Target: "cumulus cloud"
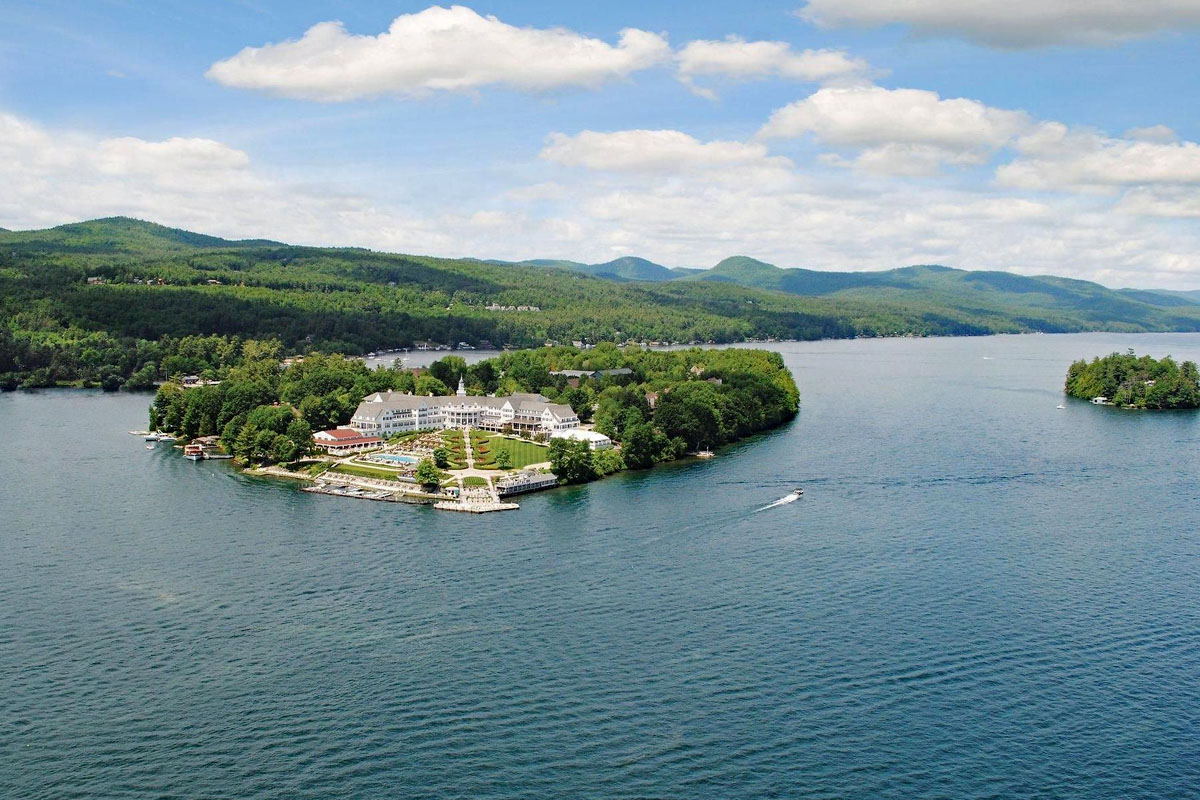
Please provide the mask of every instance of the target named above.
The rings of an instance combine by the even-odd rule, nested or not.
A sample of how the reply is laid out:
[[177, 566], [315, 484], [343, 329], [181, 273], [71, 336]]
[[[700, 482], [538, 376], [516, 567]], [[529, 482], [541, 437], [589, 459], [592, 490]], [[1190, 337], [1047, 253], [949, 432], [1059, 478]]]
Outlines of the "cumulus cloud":
[[[895, 175], [865, 176], [851, 184], [819, 169], [799, 169], [743, 142], [705, 142], [678, 131], [625, 131], [552, 137], [543, 152], [544, 160], [584, 171], [571, 179], [571, 190], [556, 197], [555, 217], [577, 221], [577, 243], [568, 257], [600, 260], [630, 251], [671, 264], [706, 264], [733, 252], [747, 253], [781, 265], [831, 269], [869, 269], [913, 263], [943, 263], [966, 268], [1009, 269], [1028, 274], [1050, 273], [1104, 281], [1114, 285], [1176, 285], [1200, 265], [1197, 232], [1174, 229], [1101, 196], [1069, 194], [1035, 198], [1001, 186], [972, 191], [909, 181]], [[1179, 217], [1190, 213], [1186, 198], [1178, 198], [1171, 212]], [[770, 163], [771, 180], [760, 179], [763, 162]], [[1165, 213], [1167, 198], [1159, 198], [1157, 211]]]
[[103, 216], [126, 215], [213, 234], [237, 237], [267, 237], [314, 244], [356, 244], [412, 250], [443, 251], [455, 246], [456, 232], [428, 219], [329, 187], [313, 187], [278, 179], [255, 167], [247, 153], [212, 139], [178, 137], [154, 141], [134, 137], [98, 138], [80, 132], [52, 130], [0, 111], [0, 186], [0, 225], [11, 228], [41, 227]]
[[1124, 137], [1128, 139], [1151, 142], [1168, 143], [1177, 141], [1179, 136], [1170, 126], [1161, 125], [1131, 128], [1125, 132]]
[[1200, 190], [1196, 187], [1164, 186], [1136, 188], [1125, 193], [1117, 206], [1118, 210], [1128, 214], [1171, 219], [1200, 219]]
[[760, 139], [793, 138], [810, 134], [827, 146], [859, 150], [857, 157], [848, 163], [870, 172], [913, 175], [930, 174], [945, 164], [965, 165], [982, 163], [1014, 136], [1032, 124], [1025, 113], [994, 108], [968, 98], [943, 99], [935, 92], [912, 89], [890, 89], [871, 85], [847, 87], [828, 87], [774, 112], [758, 134]]
[[996, 174], [999, 185], [1028, 189], [1051, 190], [1114, 191], [1119, 188], [1141, 185], [1165, 185], [1200, 184], [1200, 143], [1107, 137], [1094, 131], [1072, 129], [1058, 122], [1042, 123], [1035, 131], [1017, 140], [1016, 147], [1020, 154], [1015, 160], [999, 167]]
[[[423, 197], [419, 214], [394, 201], [349, 192], [335, 185], [306, 185], [266, 171], [246, 152], [213, 139], [182, 137], [154, 141], [132, 137], [110, 138], [50, 129], [0, 111], [0, 227], [38, 227], [120, 213], [222, 236], [274, 238], [303, 244], [358, 245], [393, 251], [517, 259], [548, 256], [597, 261], [632, 252], [669, 264], [706, 264], [732, 253], [748, 253], [782, 265], [834, 269], [871, 269], [919, 262], [1071, 275], [1120, 285], [1181, 286], [1200, 274], [1200, 231], [1172, 220], [1196, 218], [1200, 211], [1197, 185], [1136, 186], [1122, 196], [1048, 193], [1034, 197], [1017, 188], [991, 186], [969, 191], [891, 177], [864, 176], [849, 183], [836, 172], [797, 168], [787, 159], [771, 155], [761, 142], [704, 141], [679, 131], [627, 131], [551, 137], [540, 165], [530, 169], [530, 185], [492, 194], [478, 204], [441, 212], [435, 198]], [[1038, 128], [1023, 140], [1021, 158], [1059, 153], [1052, 133]]]
[[1016, 196], [993, 195], [891, 182], [858, 192], [830, 188], [798, 176], [792, 184], [767, 191], [752, 183], [718, 186], [697, 176], [676, 181], [646, 180], [582, 191], [574, 215], [585, 227], [583, 242], [615, 253], [630, 249], [664, 263], [707, 264], [729, 253], [746, 253], [780, 265], [825, 269], [875, 269], [914, 263], [941, 263], [967, 268], [1012, 270], [1028, 274], [1057, 274], [1104, 281], [1116, 285], [1178, 285], [1180, 269], [1200, 269], [1200, 256], [1191, 250], [1198, 237], [1136, 221], [1130, 216], [1070, 199], [1042, 202]]
[[798, 12], [799, 16], [822, 27], [875, 27], [891, 24], [904, 24], [919, 34], [956, 36], [987, 45], [1005, 48], [1024, 48], [1057, 45], [1106, 45], [1175, 28], [1200, 26], [1200, 1], [1192, 0], [942, 0], [809, 0]]
[[474, 91], [491, 85], [535, 93], [570, 87], [595, 87], [668, 60], [672, 53], [667, 41], [658, 34], [631, 28], [621, 31], [617, 46], [561, 28], [540, 29], [516, 27], [462, 6], [436, 7], [396, 17], [386, 31], [377, 35], [351, 35], [340, 22], [322, 22], [310, 28], [300, 39], [244, 49], [229, 59], [215, 63], [207, 72], [208, 77], [226, 86], [264, 91], [293, 98], [333, 102], [385, 95], [416, 97], [439, 91]]
[[723, 40], [697, 40], [689, 43], [677, 53], [678, 73], [680, 79], [694, 91], [704, 96], [713, 97], [714, 93], [708, 89], [696, 86], [694, 82], [697, 77], [721, 77], [734, 80], [748, 80], [776, 77], [808, 82], [825, 82], [863, 77], [870, 69], [865, 60], [850, 57], [845, 51], [827, 49], [794, 51], [788, 43], [777, 41], [747, 41], [735, 35]]
[[614, 132], [584, 131], [574, 136], [552, 133], [541, 153], [542, 159], [566, 166], [580, 166], [595, 170], [641, 173], [676, 173], [725, 168], [767, 167], [783, 169], [792, 167], [790, 159], [769, 156], [763, 144], [732, 141], [702, 142], [688, 134], [675, 130], [627, 130]]

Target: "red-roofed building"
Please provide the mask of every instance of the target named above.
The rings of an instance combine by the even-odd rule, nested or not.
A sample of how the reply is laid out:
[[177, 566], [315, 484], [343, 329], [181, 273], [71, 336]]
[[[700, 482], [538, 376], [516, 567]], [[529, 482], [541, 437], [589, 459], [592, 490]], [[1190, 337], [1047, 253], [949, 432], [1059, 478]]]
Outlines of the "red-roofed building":
[[313, 435], [314, 446], [324, 449], [331, 454], [343, 454], [381, 447], [385, 441], [377, 436], [367, 436], [358, 431], [351, 428], [339, 428], [318, 432]]

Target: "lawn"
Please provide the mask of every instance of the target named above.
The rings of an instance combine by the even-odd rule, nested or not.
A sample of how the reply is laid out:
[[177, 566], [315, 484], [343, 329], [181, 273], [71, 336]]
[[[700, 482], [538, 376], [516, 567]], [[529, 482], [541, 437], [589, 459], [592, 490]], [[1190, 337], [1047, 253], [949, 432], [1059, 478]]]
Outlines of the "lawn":
[[356, 464], [351, 464], [341, 463], [333, 467], [329, 472], [335, 472], [362, 477], [389, 480], [399, 480], [398, 472], [387, 470], [381, 468], [369, 467]]
[[[531, 464], [544, 462], [549, 459], [549, 447], [525, 440], [507, 438], [496, 435], [488, 438], [486, 445], [487, 452], [480, 455], [482, 448], [476, 454], [477, 462], [476, 466], [483, 468], [495, 468], [495, 455], [503, 450], [509, 453], [511, 460], [511, 468], [519, 469]], [[479, 458], [483, 458], [483, 463], [479, 463]]]
[[463, 487], [479, 487], [488, 485], [487, 479], [479, 476], [467, 476], [463, 478]]

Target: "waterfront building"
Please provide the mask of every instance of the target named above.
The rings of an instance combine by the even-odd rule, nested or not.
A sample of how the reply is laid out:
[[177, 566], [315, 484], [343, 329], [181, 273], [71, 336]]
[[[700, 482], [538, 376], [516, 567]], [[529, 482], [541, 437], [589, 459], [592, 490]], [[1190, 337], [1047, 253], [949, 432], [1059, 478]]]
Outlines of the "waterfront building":
[[559, 438], [577, 441], [583, 441], [587, 442], [591, 450], [606, 450], [614, 447], [610, 437], [595, 431], [576, 428], [574, 429], [551, 432], [551, 438]]
[[493, 431], [510, 429], [515, 432], [550, 433], [577, 428], [580, 423], [577, 415], [569, 406], [553, 403], [540, 394], [516, 394], [509, 396], [467, 396], [461, 379], [456, 393], [453, 397], [421, 396], [397, 392], [378, 392], [364, 398], [353, 415], [350, 425], [365, 435], [386, 436], [415, 430], [470, 427]]
[[383, 439], [376, 435], [366, 435], [352, 428], [345, 427], [317, 432], [312, 437], [315, 446], [323, 449], [330, 454], [342, 454], [356, 452], [383, 446]]

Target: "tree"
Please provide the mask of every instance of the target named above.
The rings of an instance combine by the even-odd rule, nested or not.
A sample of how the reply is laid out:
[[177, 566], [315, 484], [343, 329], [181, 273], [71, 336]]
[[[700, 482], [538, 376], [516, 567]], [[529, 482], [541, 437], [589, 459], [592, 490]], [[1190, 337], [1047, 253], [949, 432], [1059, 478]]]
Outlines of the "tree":
[[670, 393], [661, 398], [655, 411], [654, 420], [669, 437], [682, 437], [691, 449], [701, 449], [720, 442], [722, 438], [722, 430], [720, 410], [720, 397], [714, 385], [706, 382], [688, 382], [678, 386]]
[[612, 474], [626, 467], [621, 452], [614, 449], [606, 449], [593, 452], [593, 463], [595, 471], [602, 476]]
[[467, 365], [464, 358], [457, 356], [446, 356], [441, 359], [433, 362], [428, 368], [428, 374], [440, 381], [446, 386], [451, 387], [457, 386], [458, 381], [467, 374]]
[[499, 449], [495, 456], [495, 463], [498, 469], [505, 470], [512, 468], [512, 458], [510, 452], [506, 449]]
[[415, 394], [420, 395], [428, 395], [443, 396], [451, 394], [451, 390], [442, 381], [431, 375], [425, 374], [416, 379], [415, 388]]
[[644, 469], [652, 466], [667, 443], [667, 437], [660, 433], [656, 434], [654, 427], [647, 423], [638, 423], [626, 429], [621, 450], [625, 465], [631, 469]]
[[440, 481], [440, 473], [432, 461], [428, 459], [421, 460], [416, 469], [414, 477], [417, 483], [430, 492], [437, 487]]
[[287, 425], [285, 436], [293, 445], [290, 457], [283, 460], [293, 460], [308, 454], [312, 448], [312, 429], [304, 419], [294, 419]]
[[589, 442], [563, 438], [554, 438], [549, 446], [551, 470], [562, 484], [576, 484], [586, 482], [597, 478]]
[[434, 465], [440, 469], [446, 469], [449, 465], [449, 452], [447, 448], [443, 446], [438, 446], [433, 449], [432, 454]]
[[593, 411], [593, 404], [591, 392], [584, 388], [578, 387], [569, 389], [563, 394], [562, 401], [570, 406], [582, 422], [587, 422], [591, 420]]

